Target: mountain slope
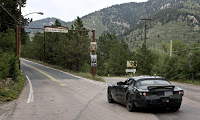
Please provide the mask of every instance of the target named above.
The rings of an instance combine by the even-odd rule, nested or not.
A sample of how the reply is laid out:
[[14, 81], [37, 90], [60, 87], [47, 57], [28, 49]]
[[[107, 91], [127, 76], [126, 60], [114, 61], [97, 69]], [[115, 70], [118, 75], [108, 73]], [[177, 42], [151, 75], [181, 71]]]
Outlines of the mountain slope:
[[[148, 2], [138, 3], [133, 2], [117, 5], [112, 6], [90, 14], [83, 17], [82, 19], [86, 28], [91, 29], [96, 29], [97, 31], [97, 36], [101, 35], [103, 33], [115, 33], [118, 35], [120, 35], [126, 33], [126, 32], [131, 30], [135, 27], [137, 26], [137, 22], [142, 18], [146, 18], [159, 11], [165, 8], [168, 8], [173, 7], [186, 1], [188, 0], [149, 0]], [[67, 26], [69, 27], [73, 24], [69, 22]], [[170, 6], [169, 4], [170, 2]]]
[[[170, 40], [179, 40], [184, 42], [185, 43], [189, 44], [193, 42], [195, 42], [200, 43], [200, 23], [199, 25], [200, 17], [200, 2], [196, 0], [189, 0], [185, 2], [181, 2], [181, 4], [171, 7], [162, 9], [158, 12], [154, 14], [151, 15], [152, 21], [148, 23], [147, 38], [147, 45], [153, 48], [157, 48], [162, 46], [162, 44], [165, 44], [170, 42]], [[144, 40], [144, 27], [143, 29], [144, 24], [143, 22], [139, 22], [136, 27], [132, 30], [129, 31], [125, 34], [120, 37], [129, 44], [129, 48], [132, 49], [136, 49], [134, 48], [140, 47]], [[170, 4], [167, 5], [170, 6]]]
[[[198, 42], [200, 41], [199, 31], [200, 11], [200, 0], [151, 0], [141, 3], [134, 3], [134, 2], [111, 6], [87, 15], [82, 18], [83, 23], [86, 28], [91, 29], [96, 29], [96, 39], [103, 33], [113, 33], [117, 34], [119, 39], [125, 41], [129, 44], [129, 48], [133, 50], [141, 46], [144, 40], [144, 22], [139, 20], [142, 18], [152, 18], [151, 22], [148, 22], [148, 26], [147, 37], [148, 37], [147, 44], [151, 47], [155, 48], [156, 47], [160, 47], [161, 44], [169, 43], [170, 40], [181, 40], [185, 42], [185, 43]], [[52, 21], [48, 18], [41, 21], [35, 21], [30, 23], [29, 27], [40, 27], [46, 25], [50, 25], [55, 22], [55, 17]], [[73, 22], [64, 23], [66, 22], [61, 21], [62, 24], [68, 26], [70, 29]], [[34, 24], [38, 24], [38, 26]]]
[[[66, 22], [61, 20], [60, 19], [52, 17], [51, 19], [50, 17], [48, 18], [43, 19], [30, 22], [28, 26], [26, 27], [35, 28], [43, 28], [45, 26], [50, 26], [55, 23], [56, 19], [58, 19], [58, 20], [63, 26], [64, 24], [65, 26]], [[31, 29], [26, 29], [27, 32], [35, 32], [39, 30]]]

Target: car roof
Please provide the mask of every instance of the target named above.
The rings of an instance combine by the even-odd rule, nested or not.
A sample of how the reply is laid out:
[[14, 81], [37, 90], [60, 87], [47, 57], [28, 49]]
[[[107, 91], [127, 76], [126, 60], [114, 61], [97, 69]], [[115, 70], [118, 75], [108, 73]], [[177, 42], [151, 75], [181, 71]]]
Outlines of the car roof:
[[166, 80], [165, 78], [158, 76], [132, 76], [134, 77], [129, 77], [135, 80], [136, 81], [140, 80], [144, 80], [147, 79], [145, 80], [149, 79], [153, 79], [151, 78], [155, 79], [159, 79]]

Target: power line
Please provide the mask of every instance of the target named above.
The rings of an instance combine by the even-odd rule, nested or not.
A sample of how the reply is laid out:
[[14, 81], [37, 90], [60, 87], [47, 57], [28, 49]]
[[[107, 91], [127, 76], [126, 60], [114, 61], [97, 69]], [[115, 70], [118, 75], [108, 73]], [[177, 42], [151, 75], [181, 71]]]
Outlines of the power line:
[[16, 26], [18, 24], [9, 23], [5, 21], [1, 20], [0, 21], [1, 22], [2, 22], [8, 25], [11, 25]]
[[2, 22], [0, 21], [1, 24], [3, 22], [4, 24], [6, 26], [14, 28], [17, 26], [13, 24], [11, 24], [13, 25], [5, 23], [3, 21]]
[[20, 22], [12, 15], [0, 4], [0, 5], [11, 17], [18, 23]]

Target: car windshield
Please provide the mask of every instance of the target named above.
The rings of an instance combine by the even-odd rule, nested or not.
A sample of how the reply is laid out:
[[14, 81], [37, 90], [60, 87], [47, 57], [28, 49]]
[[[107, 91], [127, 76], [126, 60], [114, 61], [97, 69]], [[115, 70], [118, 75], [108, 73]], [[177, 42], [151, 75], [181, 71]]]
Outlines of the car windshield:
[[138, 86], [149, 85], [169, 85], [171, 84], [167, 81], [165, 80], [155, 80], [151, 79], [153, 80], [144, 80], [138, 81], [136, 85]]

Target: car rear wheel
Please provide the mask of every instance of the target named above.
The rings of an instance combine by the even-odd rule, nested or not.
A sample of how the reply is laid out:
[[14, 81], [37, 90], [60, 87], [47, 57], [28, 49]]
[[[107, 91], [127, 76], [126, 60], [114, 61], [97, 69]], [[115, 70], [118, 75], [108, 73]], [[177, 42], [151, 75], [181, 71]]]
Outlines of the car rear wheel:
[[112, 97], [111, 91], [109, 90], [108, 89], [107, 98], [109, 103], [113, 103], [114, 101]]
[[131, 112], [135, 110], [136, 109], [135, 105], [132, 100], [130, 94], [128, 94], [126, 98], [126, 106], [128, 111]]

